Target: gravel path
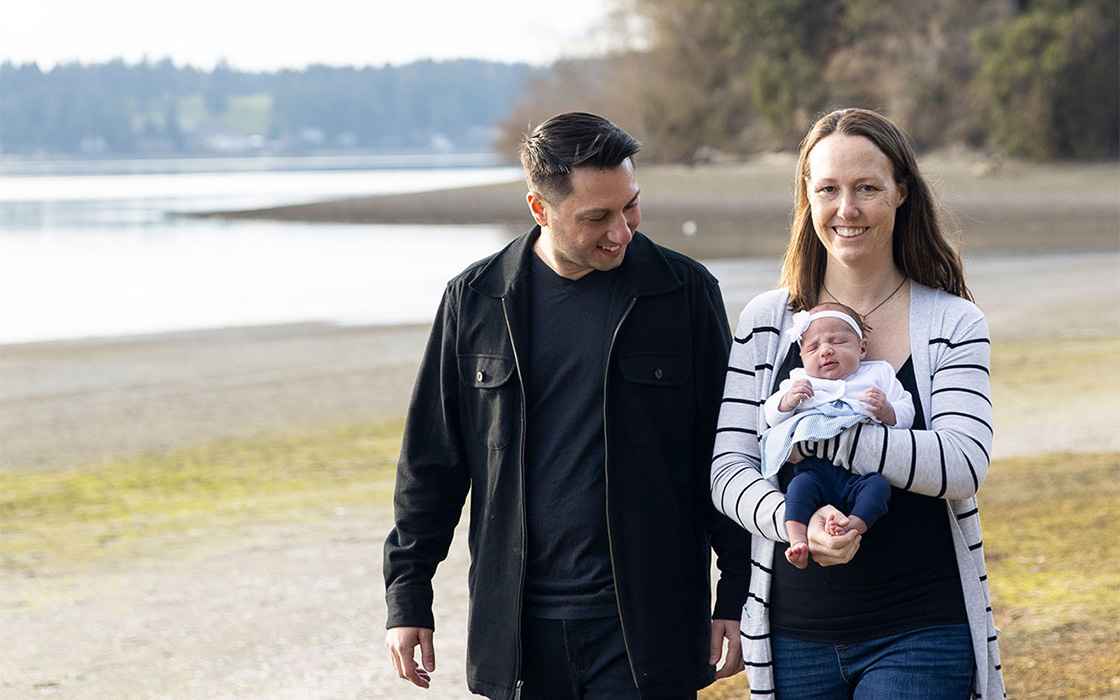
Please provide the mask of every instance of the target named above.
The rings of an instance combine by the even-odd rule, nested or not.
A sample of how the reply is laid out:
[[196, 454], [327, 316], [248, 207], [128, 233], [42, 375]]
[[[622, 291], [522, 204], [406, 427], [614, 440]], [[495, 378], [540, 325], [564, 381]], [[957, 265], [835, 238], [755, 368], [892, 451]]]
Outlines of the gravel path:
[[208, 531], [148, 544], [148, 555], [110, 570], [51, 580], [3, 580], [3, 657], [0, 663], [0, 698], [11, 700], [38, 698], [105, 700], [132, 698], [335, 700], [366, 698], [460, 698], [466, 696], [464, 668], [466, 552], [458, 543], [437, 579], [438, 670], [432, 692], [425, 693], [396, 678], [383, 645], [385, 617], [380, 569], [381, 545], [390, 526], [387, 511], [374, 513], [348, 514], [309, 525], [265, 524], [234, 533]]

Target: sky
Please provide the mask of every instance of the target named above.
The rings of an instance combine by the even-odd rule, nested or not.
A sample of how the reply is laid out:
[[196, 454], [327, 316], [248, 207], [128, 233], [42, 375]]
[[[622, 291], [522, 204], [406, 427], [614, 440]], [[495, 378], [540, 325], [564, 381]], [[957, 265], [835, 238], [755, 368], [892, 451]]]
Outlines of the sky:
[[104, 62], [120, 57], [129, 63], [170, 58], [178, 65], [210, 70], [223, 59], [231, 68], [248, 71], [267, 71], [318, 64], [361, 67], [403, 64], [422, 59], [472, 58], [543, 65], [560, 58], [601, 53], [607, 46], [607, 24], [611, 3], [606, 0], [569, 0], [537, 3], [523, 0], [315, 0], [311, 2], [278, 2], [274, 0], [18, 0], [6, 4], [0, 23], [0, 62], [37, 63], [45, 71], [62, 62]]

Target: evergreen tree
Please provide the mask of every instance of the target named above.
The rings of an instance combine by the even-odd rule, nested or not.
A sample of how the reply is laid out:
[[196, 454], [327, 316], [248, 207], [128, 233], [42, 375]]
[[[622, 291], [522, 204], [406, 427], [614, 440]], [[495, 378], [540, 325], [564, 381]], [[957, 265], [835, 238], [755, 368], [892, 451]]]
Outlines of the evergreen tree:
[[974, 86], [984, 98], [979, 106], [985, 117], [994, 143], [1011, 155], [1035, 158], [1086, 158], [1115, 157], [1120, 151], [1120, 8], [1114, 0], [1048, 0], [1028, 4], [1026, 11], [1011, 20], [979, 29], [974, 39], [983, 60]]

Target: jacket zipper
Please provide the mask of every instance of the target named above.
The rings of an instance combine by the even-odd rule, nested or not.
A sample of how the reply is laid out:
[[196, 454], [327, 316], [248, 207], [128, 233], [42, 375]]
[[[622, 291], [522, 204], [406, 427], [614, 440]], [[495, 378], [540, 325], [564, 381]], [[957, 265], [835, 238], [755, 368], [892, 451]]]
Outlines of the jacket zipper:
[[501, 299], [504, 319], [513, 352], [515, 365], [521, 387], [521, 414], [519, 460], [521, 491], [519, 502], [522, 544], [522, 553], [520, 560], [518, 595], [517, 637], [516, 677], [514, 700], [520, 699], [523, 682], [520, 678], [522, 650], [521, 624], [526, 563], [525, 544], [527, 540], [525, 504], [525, 471], [524, 466], [525, 454], [526, 407], [525, 388], [519, 358], [510, 320], [507, 297], [503, 295]]
[[[612, 572], [616, 571], [613, 538], [611, 531], [611, 527], [609, 503], [609, 483], [610, 479], [608, 466], [609, 456], [609, 442], [607, 438], [607, 422], [609, 369], [610, 363], [618, 333], [639, 298], [635, 295], [630, 301], [618, 323], [612, 335], [605, 368], [603, 384], [604, 471], [606, 503], [606, 518], [609, 554], [612, 568]], [[615, 590], [623, 639], [632, 675], [637, 685], [637, 679], [632, 661], [633, 657], [629, 644], [623, 612], [621, 588], [616, 579]]]

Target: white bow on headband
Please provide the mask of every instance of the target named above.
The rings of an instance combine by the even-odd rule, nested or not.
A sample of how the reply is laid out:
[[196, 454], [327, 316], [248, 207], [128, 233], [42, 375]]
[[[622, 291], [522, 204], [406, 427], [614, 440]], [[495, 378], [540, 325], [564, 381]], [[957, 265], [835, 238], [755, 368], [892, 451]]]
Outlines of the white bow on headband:
[[793, 315], [791, 327], [785, 331], [786, 335], [800, 343], [804, 332], [814, 320], [822, 318], [836, 318], [844, 321], [851, 326], [862, 341], [864, 335], [857, 322], [849, 315], [840, 311], [824, 310], [813, 313], [806, 311], [800, 311]]

